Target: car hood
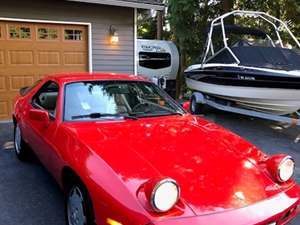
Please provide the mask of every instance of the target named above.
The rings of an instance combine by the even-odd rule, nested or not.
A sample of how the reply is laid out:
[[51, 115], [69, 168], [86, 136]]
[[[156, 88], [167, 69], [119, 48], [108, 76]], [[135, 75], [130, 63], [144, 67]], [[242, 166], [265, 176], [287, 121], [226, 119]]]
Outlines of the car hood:
[[174, 116], [154, 118], [147, 118], [136, 120], [84, 123], [73, 124], [71, 129], [82, 142], [103, 159], [115, 172], [134, 195], [138, 192], [140, 186], [150, 179], [160, 177], [169, 177], [175, 179], [180, 186], [182, 200], [198, 215], [243, 207], [265, 199], [279, 192], [279, 188], [256, 164], [266, 156], [250, 144], [239, 137], [220, 127], [203, 119], [188, 115], [185, 116]]

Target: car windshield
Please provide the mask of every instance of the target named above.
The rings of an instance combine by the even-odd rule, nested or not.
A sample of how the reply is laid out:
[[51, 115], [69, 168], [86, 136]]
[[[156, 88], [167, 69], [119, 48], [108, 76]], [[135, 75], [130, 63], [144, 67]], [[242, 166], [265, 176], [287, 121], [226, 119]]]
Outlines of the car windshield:
[[135, 81], [84, 81], [82, 82], [69, 83], [65, 87], [64, 120], [68, 121], [110, 119], [120, 118], [127, 119], [137, 119], [141, 117], [147, 117], [171, 115], [181, 115], [185, 113], [183, 109], [172, 99], [154, 84], [149, 82]]

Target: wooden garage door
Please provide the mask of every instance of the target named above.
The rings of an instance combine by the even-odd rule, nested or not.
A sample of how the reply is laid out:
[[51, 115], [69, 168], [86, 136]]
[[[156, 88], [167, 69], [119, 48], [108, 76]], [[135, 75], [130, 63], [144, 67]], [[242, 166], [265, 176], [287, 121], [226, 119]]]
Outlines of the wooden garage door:
[[20, 87], [31, 85], [37, 80], [48, 74], [60, 72], [67, 72], [88, 71], [88, 46], [87, 27], [74, 25], [52, 24], [14, 22], [0, 21], [0, 120], [4, 120], [11, 119], [11, 115], [14, 99]]

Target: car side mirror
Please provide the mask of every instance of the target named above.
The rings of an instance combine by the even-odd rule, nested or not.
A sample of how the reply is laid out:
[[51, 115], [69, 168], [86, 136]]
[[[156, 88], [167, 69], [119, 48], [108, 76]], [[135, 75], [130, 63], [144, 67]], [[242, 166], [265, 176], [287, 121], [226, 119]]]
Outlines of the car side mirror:
[[190, 112], [190, 101], [186, 101], [181, 104], [181, 105], [186, 111]]
[[49, 124], [50, 120], [49, 113], [46, 111], [38, 109], [31, 109], [29, 112], [29, 117], [31, 120], [43, 123], [46, 127]]
[[29, 87], [27, 86], [25, 87], [23, 87], [19, 89], [19, 92], [21, 96], [25, 96], [24, 95]]

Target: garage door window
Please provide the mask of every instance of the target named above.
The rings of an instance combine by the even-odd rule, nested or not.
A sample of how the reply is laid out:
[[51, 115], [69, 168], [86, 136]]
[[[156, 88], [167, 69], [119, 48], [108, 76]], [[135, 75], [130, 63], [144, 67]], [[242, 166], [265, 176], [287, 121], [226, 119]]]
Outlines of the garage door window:
[[22, 26], [9, 26], [9, 38], [12, 39], [31, 39], [31, 31], [30, 27]]
[[83, 32], [82, 30], [72, 29], [65, 29], [65, 40], [78, 41], [82, 41], [83, 39]]
[[38, 39], [41, 40], [54, 40], [58, 39], [58, 30], [53, 28], [38, 28]]

